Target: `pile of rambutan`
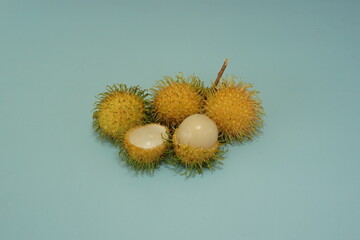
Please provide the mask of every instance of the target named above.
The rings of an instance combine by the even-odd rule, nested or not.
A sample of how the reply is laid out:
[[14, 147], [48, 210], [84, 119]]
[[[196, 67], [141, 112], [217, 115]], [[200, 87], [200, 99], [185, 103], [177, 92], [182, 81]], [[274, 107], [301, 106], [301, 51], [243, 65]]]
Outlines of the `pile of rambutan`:
[[119, 155], [129, 167], [137, 172], [153, 174], [155, 170], [163, 163], [168, 164], [183, 175], [190, 176], [203, 173], [205, 169], [214, 170], [223, 163], [226, 144], [240, 143], [251, 140], [258, 135], [263, 125], [264, 112], [257, 91], [251, 89], [253, 85], [236, 80], [239, 79], [233, 75], [225, 78], [221, 77], [228, 63], [227, 58], [216, 79], [209, 87], [205, 87], [203, 82], [195, 75], [185, 77], [181, 72], [173, 78], [168, 76], [157, 82], [151, 90], [143, 90], [138, 86], [128, 87], [123, 84], [116, 84], [107, 87], [106, 91], [98, 95], [93, 114], [93, 127], [100, 138], [111, 142], [120, 149]]

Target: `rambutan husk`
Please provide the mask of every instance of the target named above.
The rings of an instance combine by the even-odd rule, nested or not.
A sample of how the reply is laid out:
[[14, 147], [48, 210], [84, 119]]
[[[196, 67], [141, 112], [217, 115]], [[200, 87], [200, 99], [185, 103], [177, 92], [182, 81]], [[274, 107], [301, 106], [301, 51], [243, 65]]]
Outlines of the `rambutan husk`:
[[202, 174], [204, 171], [204, 169], [208, 169], [212, 171], [216, 170], [222, 163], [224, 156], [225, 151], [218, 141], [213, 147], [208, 149], [207, 148], [188, 146], [190, 145], [181, 144], [178, 142], [176, 134], [177, 130], [175, 130], [172, 138], [173, 150], [174, 153], [173, 158], [170, 162], [170, 164], [174, 165], [176, 171], [180, 171], [182, 175], [189, 176], [193, 176], [197, 174]]

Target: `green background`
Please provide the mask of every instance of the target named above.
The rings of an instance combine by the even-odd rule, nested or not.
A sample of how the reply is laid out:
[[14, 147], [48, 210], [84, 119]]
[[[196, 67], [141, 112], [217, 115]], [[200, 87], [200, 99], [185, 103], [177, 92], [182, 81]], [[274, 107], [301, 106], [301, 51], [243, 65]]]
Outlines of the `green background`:
[[[0, 239], [215, 239], [283, 240], [294, 239], [360, 239], [360, 176], [359, 135], [360, 1], [354, 1], [64, 1], [0, 1]], [[118, 150], [110, 145], [98, 142], [92, 130], [92, 110], [96, 95], [104, 90], [107, 85], [121, 83], [149, 88], [165, 75], [174, 75], [180, 71], [187, 75], [194, 73], [207, 83], [214, 80], [225, 58], [231, 60], [225, 74], [236, 74], [259, 90], [267, 116], [262, 136], [253, 142], [230, 148], [222, 169], [186, 180], [163, 165], [153, 176], [133, 174], [117, 157]]]

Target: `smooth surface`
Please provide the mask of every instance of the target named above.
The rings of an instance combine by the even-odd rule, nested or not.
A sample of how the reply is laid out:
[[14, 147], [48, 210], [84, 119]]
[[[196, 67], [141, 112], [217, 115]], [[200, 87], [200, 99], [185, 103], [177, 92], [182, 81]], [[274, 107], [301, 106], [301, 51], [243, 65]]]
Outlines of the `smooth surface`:
[[164, 139], [167, 139], [168, 137], [166, 133], [166, 128], [163, 126], [152, 124], [137, 128], [131, 131], [129, 135], [129, 141], [134, 145], [141, 148], [145, 148], [147, 149], [156, 147], [164, 143]]
[[218, 130], [216, 124], [210, 118], [205, 115], [201, 114], [195, 114], [188, 117], [179, 125], [176, 136], [179, 144], [187, 145], [195, 147], [205, 148], [208, 149], [214, 147], [218, 140]]
[[[285, 0], [273, 1], [10, 1], [0, 1], [0, 240], [129, 239], [136, 239], [275, 240], [356, 240], [360, 239], [359, 221], [360, 217], [359, 91], [360, 87], [360, 1], [354, 1]], [[180, 70], [187, 76], [194, 73], [206, 82], [214, 81], [225, 58], [230, 58], [225, 74], [239, 75], [260, 91], [267, 117], [262, 135], [253, 142], [229, 148], [222, 169], [187, 180], [164, 165], [152, 176], [137, 176], [118, 159], [118, 150], [108, 144], [98, 142], [92, 131], [91, 118], [95, 95], [105, 90], [106, 84], [121, 83], [149, 88], [164, 75], [173, 75]]]

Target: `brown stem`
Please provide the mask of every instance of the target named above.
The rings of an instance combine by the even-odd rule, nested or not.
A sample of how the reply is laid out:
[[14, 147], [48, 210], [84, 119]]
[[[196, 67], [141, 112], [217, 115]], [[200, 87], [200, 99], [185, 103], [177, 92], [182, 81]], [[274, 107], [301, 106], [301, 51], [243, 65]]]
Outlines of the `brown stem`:
[[226, 62], [224, 62], [222, 67], [219, 72], [217, 78], [214, 83], [213, 85], [216, 86], [218, 85], [219, 81], [223, 74], [227, 66], [229, 60], [228, 59], [227, 57], [225, 61]]

